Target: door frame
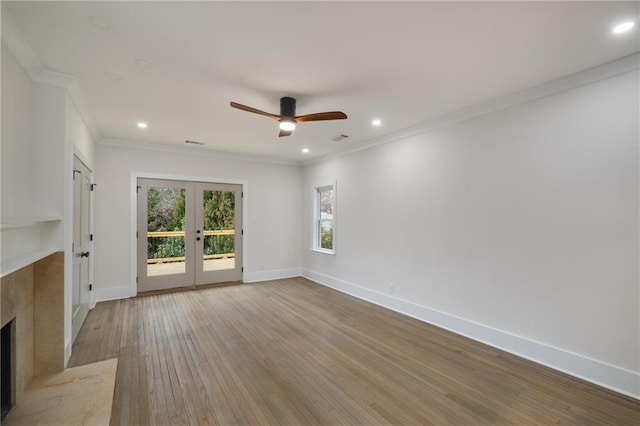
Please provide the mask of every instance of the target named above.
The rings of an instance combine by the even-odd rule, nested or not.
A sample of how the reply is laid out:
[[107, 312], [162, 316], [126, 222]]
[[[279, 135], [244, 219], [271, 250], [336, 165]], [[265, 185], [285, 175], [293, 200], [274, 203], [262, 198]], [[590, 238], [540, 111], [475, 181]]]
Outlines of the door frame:
[[[69, 322], [71, 343], [72, 345], [80, 330], [74, 330], [73, 317], [73, 293], [75, 284], [74, 279], [74, 257], [75, 253], [73, 249], [75, 226], [75, 208], [76, 194], [74, 182], [75, 181], [76, 159], [85, 168], [88, 173], [88, 179], [90, 187], [89, 193], [87, 218], [88, 216], [88, 226], [87, 233], [91, 236], [88, 242], [88, 250], [90, 254], [87, 260], [87, 274], [89, 289], [87, 289], [88, 307], [87, 313], [95, 307], [95, 293], [93, 288], [94, 274], [94, 243], [93, 239], [94, 231], [94, 171], [88, 166], [88, 162], [83, 155], [74, 149], [71, 156], [72, 174], [72, 178], [70, 184], [71, 190], [70, 205], [70, 214], [69, 249], [69, 270], [70, 290], [65, 302], [69, 304]], [[86, 318], [86, 314], [83, 322]]]
[[[243, 225], [242, 244], [242, 257], [244, 266], [248, 263], [248, 250], [246, 242], [246, 237], [249, 231], [250, 226], [248, 216], [249, 207], [248, 204], [248, 180], [240, 179], [218, 177], [202, 176], [181, 175], [132, 171], [130, 178], [130, 254], [131, 252], [129, 297], [136, 297], [138, 288], [136, 281], [137, 273], [137, 240], [136, 236], [137, 228], [137, 182], [138, 178], [147, 179], [172, 180], [211, 183], [232, 184], [241, 185], [243, 194], [242, 201], [242, 221]], [[242, 275], [242, 282], [244, 283], [245, 273], [243, 270]]]

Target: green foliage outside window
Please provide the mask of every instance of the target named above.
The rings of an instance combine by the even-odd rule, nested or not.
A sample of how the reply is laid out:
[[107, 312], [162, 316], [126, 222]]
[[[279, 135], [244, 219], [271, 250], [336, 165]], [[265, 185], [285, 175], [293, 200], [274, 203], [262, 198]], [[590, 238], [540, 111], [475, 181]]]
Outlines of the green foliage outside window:
[[[165, 187], [149, 187], [147, 197], [147, 232], [174, 231], [185, 231], [185, 190]], [[235, 230], [235, 193], [225, 191], [204, 191], [203, 195], [204, 205], [204, 230]], [[148, 259], [180, 257], [185, 257], [185, 244], [183, 235], [178, 237], [156, 237], [148, 239]], [[204, 255], [234, 253], [234, 235], [207, 235], [203, 237], [204, 249]]]
[[321, 231], [321, 248], [326, 249], [332, 250], [333, 248], [333, 229], [322, 228]]
[[333, 186], [317, 187], [316, 189], [317, 193], [317, 209], [315, 218], [317, 221], [316, 236], [317, 240], [313, 243], [320, 249], [332, 251], [334, 250], [334, 220], [335, 192]]
[[[233, 230], [235, 227], [235, 195], [233, 192], [219, 191], [204, 191], [204, 229], [225, 230]], [[234, 253], [234, 235], [213, 235], [204, 237], [204, 254], [207, 255], [229, 253]]]

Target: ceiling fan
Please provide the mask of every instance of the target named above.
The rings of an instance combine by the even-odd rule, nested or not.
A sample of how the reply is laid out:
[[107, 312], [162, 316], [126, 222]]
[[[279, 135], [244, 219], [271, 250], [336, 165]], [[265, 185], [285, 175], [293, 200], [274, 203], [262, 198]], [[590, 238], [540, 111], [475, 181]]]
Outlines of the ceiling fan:
[[299, 116], [295, 116], [296, 104], [296, 99], [289, 97], [282, 97], [280, 100], [280, 115], [273, 114], [234, 102], [230, 102], [231, 107], [245, 111], [266, 116], [278, 121], [280, 130], [279, 137], [287, 136], [291, 135], [296, 126], [296, 123], [315, 121], [346, 119], [347, 115], [340, 111], [336, 111], [315, 113]]

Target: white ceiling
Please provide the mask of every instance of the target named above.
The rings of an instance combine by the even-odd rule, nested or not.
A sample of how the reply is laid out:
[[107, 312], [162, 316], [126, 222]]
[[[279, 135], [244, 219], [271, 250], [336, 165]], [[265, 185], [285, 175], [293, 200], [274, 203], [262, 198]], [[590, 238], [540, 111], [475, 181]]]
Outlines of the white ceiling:
[[[299, 161], [338, 151], [516, 91], [523, 90], [640, 51], [638, 27], [624, 35], [612, 35], [612, 26], [626, 19], [638, 20], [640, 2], [198, 2], [2, 2], [10, 17], [45, 69], [73, 75], [84, 100], [82, 110], [98, 139], [118, 139], [134, 145], [141, 142], [207, 149]], [[300, 124], [292, 137], [277, 138], [277, 123], [268, 118], [229, 108], [230, 100], [278, 114], [281, 95], [298, 98], [298, 115], [342, 109], [349, 116], [348, 120]], [[92, 16], [102, 17], [113, 27], [106, 31], [89, 22]], [[186, 138], [207, 143], [203, 148], [184, 145]], [[337, 143], [330, 139], [343, 133], [350, 137]], [[136, 128], [138, 120], [150, 124], [144, 131]], [[384, 121], [381, 127], [370, 126], [374, 117]], [[135, 59], [147, 60], [149, 67], [137, 66]], [[113, 80], [108, 73], [122, 75], [122, 80]], [[306, 155], [300, 152], [304, 146], [312, 151]]]

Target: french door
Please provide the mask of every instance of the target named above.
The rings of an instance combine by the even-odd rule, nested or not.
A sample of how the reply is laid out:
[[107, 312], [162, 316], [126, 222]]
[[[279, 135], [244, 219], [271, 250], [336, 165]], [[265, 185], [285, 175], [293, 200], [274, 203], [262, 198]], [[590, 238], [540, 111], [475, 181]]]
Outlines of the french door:
[[138, 224], [137, 228], [138, 292], [145, 291], [242, 280], [242, 187], [239, 185], [139, 178], [138, 183]]

